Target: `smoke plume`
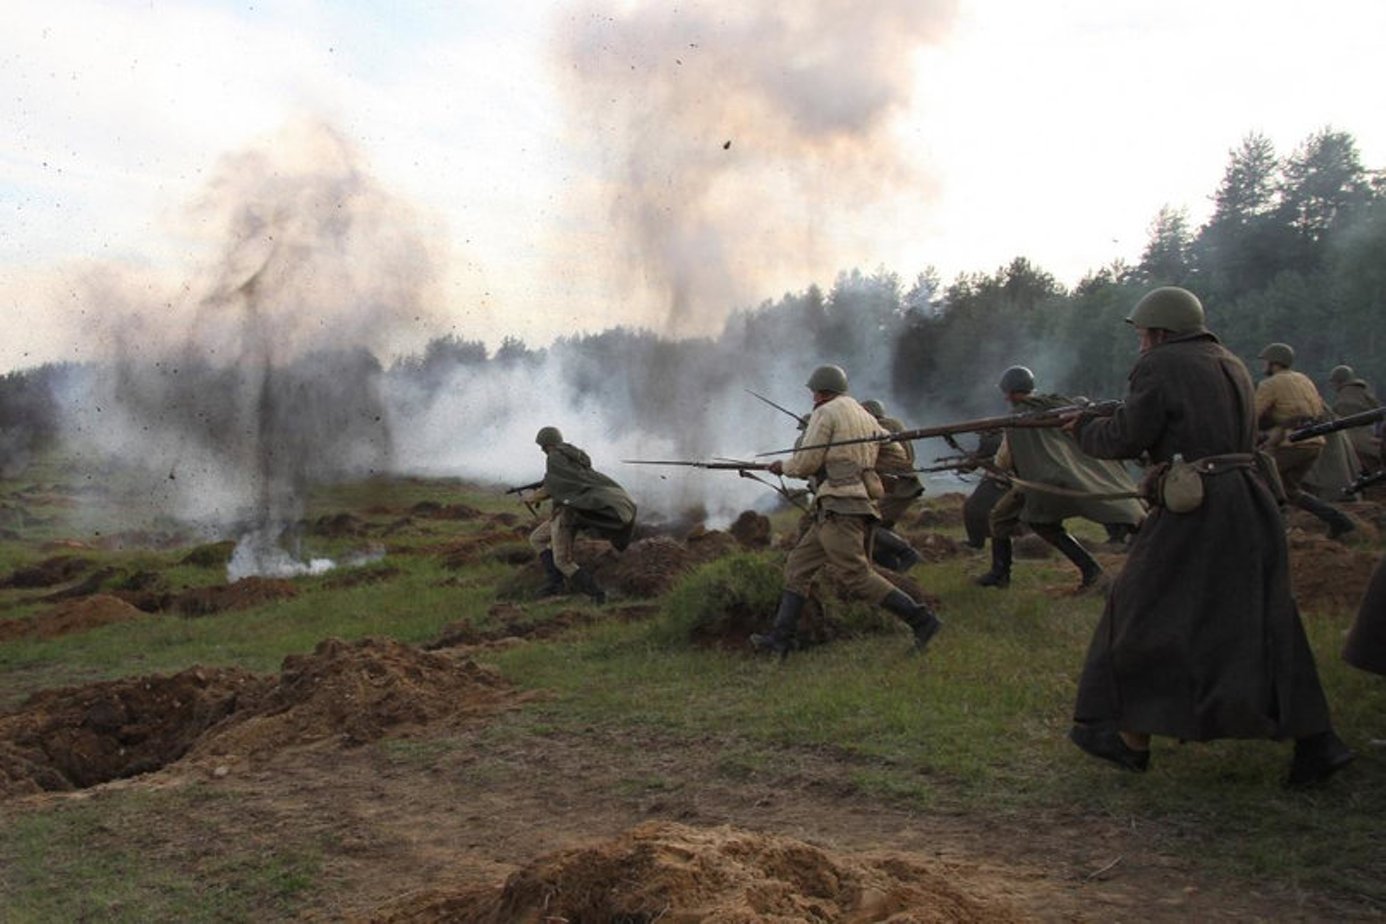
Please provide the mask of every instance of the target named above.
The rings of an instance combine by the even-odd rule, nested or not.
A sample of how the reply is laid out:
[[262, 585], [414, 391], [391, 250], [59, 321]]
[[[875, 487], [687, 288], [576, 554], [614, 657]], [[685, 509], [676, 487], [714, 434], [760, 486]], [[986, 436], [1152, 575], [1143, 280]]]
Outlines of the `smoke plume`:
[[613, 15], [610, 3], [581, 5], [559, 31], [558, 83], [568, 92], [574, 143], [599, 161], [596, 183], [582, 190], [610, 214], [619, 243], [614, 259], [626, 292], [649, 290], [664, 304], [663, 329], [672, 334], [714, 332], [730, 307], [751, 300], [777, 277], [814, 278], [817, 242], [831, 233], [839, 215], [863, 203], [902, 193], [917, 199], [928, 185], [910, 169], [890, 131], [893, 118], [910, 102], [913, 52], [941, 38], [954, 15], [954, 0], [892, 0], [863, 4], [840, 0], [807, 0], [792, 4], [636, 3]]

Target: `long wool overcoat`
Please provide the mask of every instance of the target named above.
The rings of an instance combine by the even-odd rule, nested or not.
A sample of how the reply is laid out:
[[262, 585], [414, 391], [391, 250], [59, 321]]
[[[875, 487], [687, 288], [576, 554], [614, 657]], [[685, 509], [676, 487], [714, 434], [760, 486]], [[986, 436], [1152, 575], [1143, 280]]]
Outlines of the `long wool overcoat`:
[[1347, 636], [1343, 653], [1344, 660], [1355, 667], [1378, 674], [1386, 675], [1386, 557], [1377, 565], [1354, 622]]
[[[1191, 739], [1301, 737], [1330, 729], [1327, 705], [1290, 586], [1283, 520], [1273, 497], [1256, 470], [1238, 467], [1204, 478], [1205, 498], [1199, 509], [1181, 515], [1156, 507], [1139, 530], [1092, 639], [1079, 684], [1074, 717], [1079, 722], [1113, 721], [1123, 730]], [[1147, 450], [1155, 462], [1168, 461], [1178, 452], [1188, 461], [1221, 454], [1252, 453], [1256, 430], [1253, 383], [1244, 365], [1207, 331], [1176, 336], [1144, 352], [1133, 368], [1125, 406], [1110, 418], [1091, 420], [1079, 428], [1078, 440], [1086, 452], [1103, 458], [1132, 458]]]

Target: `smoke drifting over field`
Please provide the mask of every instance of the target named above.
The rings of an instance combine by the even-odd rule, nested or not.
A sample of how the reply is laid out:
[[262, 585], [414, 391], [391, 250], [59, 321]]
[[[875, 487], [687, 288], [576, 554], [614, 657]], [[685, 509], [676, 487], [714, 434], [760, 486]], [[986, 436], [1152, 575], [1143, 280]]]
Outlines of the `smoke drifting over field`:
[[222, 528], [237, 523], [246, 536], [238, 558], [248, 572], [292, 569], [276, 542], [281, 531], [299, 516], [309, 484], [390, 469], [394, 445], [380, 394], [381, 366], [373, 351], [384, 349], [400, 331], [432, 313], [434, 268], [427, 237], [415, 212], [380, 189], [359, 164], [354, 150], [327, 125], [312, 123], [293, 126], [267, 144], [225, 160], [188, 217], [191, 225], [215, 236], [214, 259], [180, 292], [154, 297], [108, 272], [87, 276], [82, 298], [91, 307], [92, 331], [115, 356], [71, 378], [63, 398], [66, 437], [79, 451], [140, 466], [146, 479], [139, 489], [171, 514]]
[[[942, 39], [956, 9], [952, 0], [893, 0], [864, 4], [841, 0], [809, 0], [791, 4], [636, 3], [613, 15], [610, 4], [589, 3], [573, 12], [556, 51], [559, 84], [569, 93], [573, 142], [602, 161], [596, 190], [583, 190], [611, 215], [619, 241], [612, 270], [628, 291], [648, 287], [661, 302], [648, 320], [668, 333], [707, 332], [734, 306], [763, 294], [768, 271], [791, 270], [796, 278], [812, 278], [817, 267], [816, 243], [849, 211], [896, 194], [918, 200], [928, 185], [908, 168], [890, 131], [892, 120], [909, 102], [913, 79], [912, 55], [920, 46]], [[801, 202], [804, 212], [786, 214], [784, 202]]]

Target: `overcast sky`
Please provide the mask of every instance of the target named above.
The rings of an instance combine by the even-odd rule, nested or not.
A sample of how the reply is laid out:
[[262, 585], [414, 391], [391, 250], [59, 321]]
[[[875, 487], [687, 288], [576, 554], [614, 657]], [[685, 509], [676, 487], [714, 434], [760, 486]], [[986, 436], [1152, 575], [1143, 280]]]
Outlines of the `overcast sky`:
[[[443, 331], [490, 342], [510, 332], [537, 346], [570, 331], [636, 323], [676, 335], [715, 332], [726, 312], [817, 283], [828, 287], [841, 269], [886, 267], [908, 280], [931, 264], [947, 279], [1026, 256], [1069, 285], [1114, 258], [1136, 259], [1160, 206], [1186, 207], [1196, 227], [1233, 148], [1252, 130], [1268, 135], [1282, 154], [1325, 125], [1354, 134], [1367, 167], [1386, 167], [1386, 86], [1378, 67], [1386, 4], [1377, 2], [1026, 0], [805, 0], [801, 3], [455, 2], [3, 0], [0, 50], [0, 302], [7, 320], [0, 369], [101, 351], [90, 332], [92, 312], [175, 312], [226, 246], [196, 208], [236, 158], [255, 151], [287, 176], [306, 167], [285, 153], [309, 124], [333, 131], [350, 149], [350, 165], [413, 215], [438, 253], [435, 309], [387, 348], [407, 349]], [[120, 280], [118, 294], [92, 299], [92, 276]]]

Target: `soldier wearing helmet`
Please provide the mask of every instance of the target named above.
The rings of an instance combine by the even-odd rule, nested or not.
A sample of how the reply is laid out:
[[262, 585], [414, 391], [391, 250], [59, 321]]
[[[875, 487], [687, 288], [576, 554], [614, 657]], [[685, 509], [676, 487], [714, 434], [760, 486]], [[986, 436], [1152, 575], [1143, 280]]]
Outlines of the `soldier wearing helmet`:
[[879, 518], [877, 503], [883, 492], [876, 470], [879, 443], [870, 441], [828, 446], [822, 444], [885, 435], [875, 418], [848, 394], [847, 374], [837, 365], [816, 367], [807, 382], [814, 405], [800, 446], [787, 461], [771, 463], [770, 472], [810, 480], [815, 494], [813, 519], [786, 560], [785, 585], [770, 632], [751, 636], [755, 648], [785, 657], [792, 646], [801, 613], [818, 572], [827, 567], [857, 596], [870, 600], [901, 618], [913, 631], [915, 650], [922, 651], [942, 624], [926, 603], [917, 602], [872, 569], [868, 558], [871, 533]]
[[[1336, 416], [1343, 417], [1372, 410], [1381, 406], [1368, 384], [1347, 365], [1339, 365], [1332, 370], [1328, 380], [1335, 393], [1331, 409]], [[1372, 472], [1382, 469], [1382, 440], [1372, 425], [1349, 429], [1346, 433], [1358, 457], [1361, 471]]]
[[[892, 570], [905, 572], [923, 559], [904, 537], [894, 531], [894, 526], [924, 492], [924, 486], [914, 468], [914, 446], [908, 441], [880, 443], [876, 467], [884, 493], [879, 503], [880, 521], [873, 534], [873, 562]], [[884, 405], [879, 400], [871, 399], [860, 403], [888, 433], [898, 433], [906, 429], [901, 421], [886, 414]]]
[[544, 426], [536, 433], [535, 442], [546, 455], [546, 471], [541, 486], [525, 499], [531, 504], [552, 500], [552, 515], [531, 532], [530, 542], [537, 552], [546, 577], [540, 595], [562, 594], [565, 583], [599, 603], [605, 602], [606, 596], [589, 569], [580, 567], [573, 558], [574, 543], [579, 533], [607, 539], [620, 551], [628, 545], [635, 525], [636, 505], [629, 495], [613, 480], [593, 469], [588, 454], [564, 441], [562, 433], [555, 426]]
[[[1013, 559], [1012, 544], [1023, 523], [1079, 568], [1081, 591], [1099, 586], [1104, 570], [1088, 551], [1062, 525], [1066, 519], [1079, 516], [1098, 523], [1135, 529], [1145, 517], [1144, 506], [1135, 498], [1136, 486], [1120, 462], [1096, 459], [1083, 453], [1071, 434], [1055, 429], [1007, 428], [995, 455], [993, 469], [1034, 485], [1014, 484], [991, 508], [988, 519], [992, 556], [992, 569], [975, 580], [981, 586], [1003, 588], [1009, 585]], [[1013, 366], [1005, 370], [998, 383], [1000, 391], [1016, 412], [1042, 411], [1073, 404], [1072, 398], [1050, 394], [1035, 395], [1035, 375], [1025, 366]], [[1130, 494], [1127, 498], [1102, 497], [1111, 494]]]
[[[1256, 388], [1254, 414], [1259, 426], [1266, 431], [1265, 446], [1274, 459], [1289, 502], [1323, 520], [1328, 526], [1328, 537], [1336, 538], [1355, 529], [1354, 523], [1342, 511], [1302, 489], [1301, 484], [1315, 467], [1328, 445], [1327, 437], [1319, 436], [1293, 443], [1285, 441], [1288, 432], [1298, 427], [1328, 419], [1329, 411], [1312, 380], [1292, 368], [1296, 357], [1293, 348], [1286, 343], [1271, 343], [1260, 352], [1259, 358], [1265, 362], [1266, 374]], [[1347, 481], [1351, 480], [1350, 466], [1343, 465]]]
[[1163, 492], [1137, 534], [1093, 636], [1079, 681], [1070, 739], [1087, 753], [1135, 772], [1149, 767], [1151, 735], [1195, 741], [1235, 738], [1295, 739], [1287, 786], [1320, 785], [1355, 756], [1334, 732], [1314, 660], [1290, 588], [1283, 521], [1266, 472], [1255, 455], [1255, 390], [1245, 365], [1204, 326], [1202, 305], [1189, 291], [1168, 286], [1145, 295], [1127, 320], [1137, 328], [1141, 344], [1124, 405], [1108, 418], [1075, 417], [1068, 423], [1085, 452], [1101, 458], [1130, 460], [1147, 454], [1157, 467], [1184, 461], [1202, 486], [1199, 501], [1176, 512], [1163, 505]]

